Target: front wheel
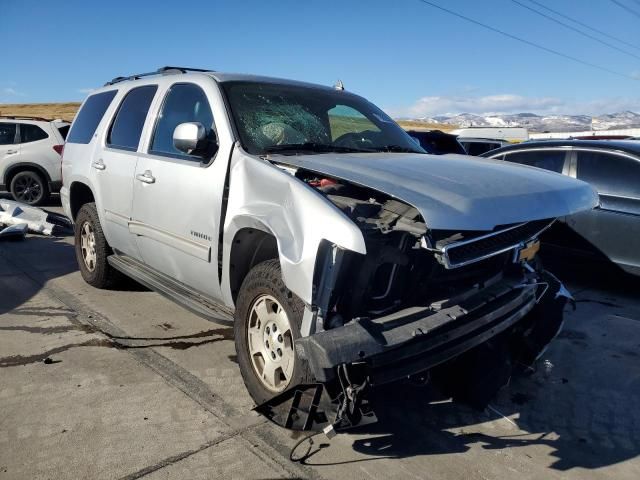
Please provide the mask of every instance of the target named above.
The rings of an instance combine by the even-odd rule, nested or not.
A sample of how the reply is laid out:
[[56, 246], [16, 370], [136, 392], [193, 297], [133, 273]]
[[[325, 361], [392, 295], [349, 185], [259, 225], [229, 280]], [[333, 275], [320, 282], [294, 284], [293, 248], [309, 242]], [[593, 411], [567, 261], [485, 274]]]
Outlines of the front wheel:
[[300, 329], [304, 308], [304, 303], [284, 285], [278, 260], [268, 260], [254, 267], [244, 280], [237, 299], [234, 327], [235, 344], [242, 376], [248, 391], [257, 404], [261, 404], [287, 389], [299, 384], [313, 382], [311, 374], [305, 361], [297, 357], [294, 343], [300, 336]]

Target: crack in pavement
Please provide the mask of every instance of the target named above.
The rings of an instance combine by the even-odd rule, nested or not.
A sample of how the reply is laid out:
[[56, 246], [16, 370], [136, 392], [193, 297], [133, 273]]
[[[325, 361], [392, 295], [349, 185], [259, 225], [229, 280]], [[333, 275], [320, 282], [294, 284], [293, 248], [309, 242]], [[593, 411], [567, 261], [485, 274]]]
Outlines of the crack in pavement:
[[[237, 435], [246, 447], [267, 463], [291, 477], [300, 477], [318, 480], [324, 478], [307, 466], [292, 463], [288, 461], [289, 447], [282, 444], [275, 434], [264, 430], [255, 429], [268, 421], [262, 417], [254, 417], [247, 422], [247, 412], [236, 408], [213, 393], [207, 384], [174, 362], [152, 349], [123, 349], [136, 358], [138, 362], [156, 373], [166, 382], [182, 392], [209, 412], [228, 428], [240, 431]], [[45, 279], [39, 278], [40, 272], [36, 271], [14, 258], [9, 258], [0, 248], [0, 255], [17, 269], [45, 293], [76, 313], [68, 317], [70, 322], [79, 327], [93, 326], [96, 330], [110, 338], [131, 338], [128, 334], [100, 314], [89, 309], [74, 295], [50, 283]]]
[[168, 457], [154, 464], [120, 478], [119, 480], [135, 480], [172, 465], [203, 451], [235, 438], [245, 431], [254, 427], [252, 426], [248, 426], [222, 435], [215, 439], [205, 443], [196, 448]]

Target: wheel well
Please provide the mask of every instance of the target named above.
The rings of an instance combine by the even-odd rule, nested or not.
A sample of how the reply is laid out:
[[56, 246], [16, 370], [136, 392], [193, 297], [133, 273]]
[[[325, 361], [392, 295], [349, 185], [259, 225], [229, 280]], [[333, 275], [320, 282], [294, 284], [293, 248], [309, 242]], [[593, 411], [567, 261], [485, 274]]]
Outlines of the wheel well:
[[70, 206], [72, 218], [74, 221], [80, 209], [84, 204], [89, 203], [95, 201], [93, 193], [89, 187], [85, 184], [79, 182], [75, 182], [71, 184], [69, 193], [70, 199]]
[[43, 177], [44, 181], [48, 183], [51, 181], [49, 175], [45, 169], [40, 166], [36, 164], [24, 163], [18, 163], [9, 168], [5, 174], [5, 178], [4, 183], [9, 190], [11, 182], [16, 175], [21, 172], [26, 171], [30, 171], [35, 172], [39, 174]]
[[230, 254], [230, 288], [234, 302], [236, 301], [239, 290], [245, 277], [254, 266], [266, 260], [278, 258], [278, 251], [276, 238], [269, 233], [260, 230], [249, 228], [243, 228], [237, 232], [234, 238]]

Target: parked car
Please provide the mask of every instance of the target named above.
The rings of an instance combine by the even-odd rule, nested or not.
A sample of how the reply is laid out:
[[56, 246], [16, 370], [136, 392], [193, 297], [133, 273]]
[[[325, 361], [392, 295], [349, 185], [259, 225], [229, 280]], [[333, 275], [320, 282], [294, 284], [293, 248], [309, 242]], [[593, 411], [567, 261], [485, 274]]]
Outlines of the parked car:
[[628, 140], [634, 138], [629, 135], [609, 135], [603, 134], [601, 135], [594, 135], [578, 136], [574, 136], [570, 137], [571, 139], [582, 140]]
[[452, 153], [466, 155], [467, 153], [463, 147], [458, 141], [456, 135], [448, 134], [439, 130], [420, 131], [412, 130], [408, 130], [407, 133], [418, 142], [418, 143], [426, 152], [439, 155]]
[[[488, 152], [484, 157], [523, 164], [559, 173], [588, 182], [599, 192], [599, 207], [593, 210], [581, 212], [561, 220], [561, 224], [547, 232], [544, 238], [553, 245], [595, 258], [602, 258], [613, 262], [626, 271], [638, 275], [640, 271], [640, 179], [640, 143], [627, 140], [546, 140], [515, 145]], [[565, 225], [580, 237], [566, 233]]]
[[465, 150], [466, 154], [474, 156], [479, 156], [484, 154], [487, 152], [511, 144], [507, 141], [498, 139], [476, 138], [460, 138], [459, 136], [458, 140]]
[[22, 202], [30, 205], [37, 205], [46, 202], [50, 193], [59, 191], [61, 184], [61, 155], [69, 123], [61, 121], [55, 121], [34, 117], [0, 116], [0, 191], [8, 190], [16, 201]]
[[454, 156], [447, 158], [426, 154], [391, 118], [368, 101], [342, 89], [264, 77], [167, 67], [152, 73], [114, 79], [85, 99], [71, 128], [64, 151], [62, 201], [66, 213], [75, 223], [75, 246], [80, 272], [87, 283], [100, 288], [112, 287], [121, 272], [208, 318], [233, 322], [239, 368], [250, 395], [277, 422], [294, 429], [358, 423], [363, 418], [363, 397], [368, 389], [434, 368], [455, 368], [460, 393], [506, 381], [514, 363], [532, 363], [559, 330], [567, 292], [553, 276], [528, 263], [536, 256], [538, 235], [558, 217], [592, 208], [598, 199], [588, 184], [547, 172]]

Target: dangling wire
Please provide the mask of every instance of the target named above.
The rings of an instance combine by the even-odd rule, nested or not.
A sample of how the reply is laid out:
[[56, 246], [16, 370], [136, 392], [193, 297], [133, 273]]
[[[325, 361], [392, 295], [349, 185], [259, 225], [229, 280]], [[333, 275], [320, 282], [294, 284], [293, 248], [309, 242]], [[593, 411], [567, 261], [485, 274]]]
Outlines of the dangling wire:
[[[290, 461], [294, 462], [298, 462], [302, 463], [312, 455], [311, 450], [314, 444], [313, 438], [319, 435], [324, 433], [322, 432], [316, 432], [303, 438], [296, 443], [292, 448], [290, 452], [289, 457]], [[301, 456], [297, 458], [294, 458], [294, 454], [297, 448], [307, 440], [309, 441], [309, 445], [305, 453]]]

